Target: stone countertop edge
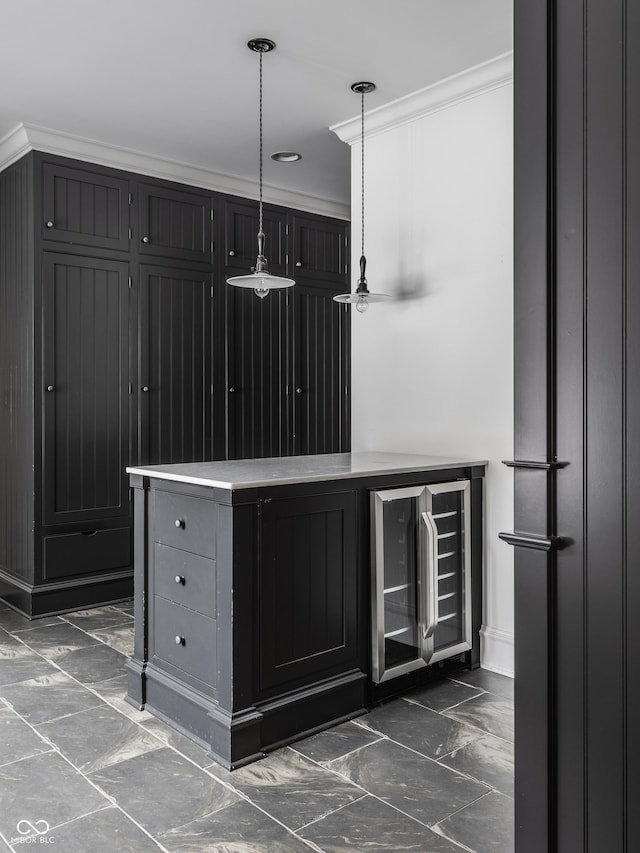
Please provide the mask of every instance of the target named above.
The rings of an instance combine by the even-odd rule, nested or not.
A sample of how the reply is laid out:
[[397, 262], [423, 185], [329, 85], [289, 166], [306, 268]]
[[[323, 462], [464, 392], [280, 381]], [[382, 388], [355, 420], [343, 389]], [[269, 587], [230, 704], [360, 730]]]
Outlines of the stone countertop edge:
[[301, 483], [355, 478], [376, 475], [387, 475], [463, 467], [487, 466], [488, 461], [458, 457], [443, 457], [387, 452], [360, 452], [351, 453], [280, 457], [147, 466], [134, 466], [125, 468], [127, 473], [160, 479], [224, 489], [232, 490]]

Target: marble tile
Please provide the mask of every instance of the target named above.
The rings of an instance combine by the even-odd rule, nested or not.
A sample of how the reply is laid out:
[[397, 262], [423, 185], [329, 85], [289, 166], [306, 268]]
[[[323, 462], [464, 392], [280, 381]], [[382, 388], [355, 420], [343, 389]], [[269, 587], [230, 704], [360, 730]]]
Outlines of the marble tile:
[[53, 838], [56, 849], [65, 853], [127, 853], [158, 853], [161, 849], [155, 841], [116, 807], [108, 807], [54, 828], [49, 834]]
[[110, 707], [103, 705], [44, 724], [39, 727], [39, 732], [48, 738], [72, 764], [84, 773], [88, 773], [162, 747], [161, 741]]
[[164, 744], [171, 747], [202, 768], [209, 766], [212, 762], [207, 749], [201, 747], [193, 740], [177, 731], [161, 720], [151, 715], [141, 721], [142, 727]]
[[454, 814], [434, 827], [435, 832], [478, 853], [513, 853], [515, 847], [513, 801], [500, 793], [492, 792]]
[[28, 757], [50, 751], [52, 747], [47, 743], [11, 709], [4, 707], [0, 709], [0, 766]]
[[127, 675], [123, 675], [107, 680], [93, 683], [90, 688], [97, 693], [105, 702], [134, 721], [139, 722], [155, 719], [147, 710], [140, 711], [126, 701], [125, 697], [127, 693]]
[[239, 799], [238, 795], [230, 791], [204, 771], [165, 746], [89, 774], [89, 778], [114, 799], [119, 806], [145, 829], [154, 836], [211, 814]]
[[104, 807], [108, 802], [82, 775], [75, 770], [56, 752], [49, 752], [18, 761], [0, 768], [0, 789], [2, 793], [2, 807], [0, 811], [0, 831], [6, 839], [19, 836], [17, 825], [20, 820], [27, 820], [33, 822], [46, 821], [51, 828], [80, 816]]
[[127, 601], [122, 602], [112, 605], [117, 609], [132, 617], [134, 616], [134, 604], [132, 599]]
[[312, 841], [325, 853], [364, 853], [369, 850], [393, 853], [410, 853], [462, 853], [459, 846], [436, 834], [422, 824], [373, 797], [367, 796], [299, 830], [298, 834]]
[[488, 735], [482, 737], [442, 758], [441, 763], [472, 777], [509, 796], [514, 797], [514, 757], [513, 744], [504, 740]]
[[514, 694], [514, 679], [491, 671], [479, 668], [475, 670], [462, 671], [454, 676], [455, 680], [468, 685], [482, 689], [504, 698], [513, 700]]
[[2, 631], [0, 635], [0, 686], [19, 682], [52, 672], [54, 668], [35, 651], [22, 643], [19, 639], [12, 635]]
[[404, 698], [409, 701], [417, 703], [436, 711], [440, 712], [480, 694], [482, 690], [478, 688], [469, 686], [450, 679], [421, 687], [406, 694]]
[[127, 658], [118, 651], [103, 644], [75, 649], [58, 655], [55, 662], [63, 670], [84, 684], [90, 685], [126, 674], [125, 666]]
[[437, 758], [461, 747], [481, 736], [478, 731], [461, 723], [449, 719], [425, 707], [400, 699], [378, 705], [368, 714], [358, 719], [357, 724], [380, 733], [401, 744], [417, 751], [431, 758]]
[[362, 796], [363, 792], [345, 780], [317, 765], [291, 749], [287, 748], [272, 753], [264, 759], [230, 773], [217, 765], [208, 768], [209, 772], [226, 782], [246, 796], [249, 800], [292, 829], [305, 825]]
[[128, 624], [132, 621], [132, 617], [115, 606], [110, 605], [103, 607], [89, 609], [66, 614], [62, 618], [66, 621], [88, 632]]
[[100, 705], [102, 700], [57, 669], [50, 674], [44, 675], [15, 684], [2, 687], [0, 693], [15, 709], [22, 716], [37, 728], [39, 724], [76, 712]]
[[7, 609], [0, 611], [0, 627], [11, 633], [15, 633], [41, 627], [46, 627], [60, 623], [61, 619], [56, 616], [39, 618], [32, 620], [8, 607]]
[[329, 763], [327, 767], [342, 775], [363, 789], [426, 825], [434, 824], [488, 792], [488, 788], [404, 747], [387, 740], [383, 740]]
[[49, 660], [55, 660], [71, 651], [89, 646], [99, 643], [83, 631], [68, 623], [61, 621], [53, 625], [28, 629], [20, 632], [19, 637], [24, 643]]
[[444, 715], [452, 719], [475, 726], [489, 733], [513, 742], [514, 738], [514, 709], [513, 702], [493, 694], [484, 693], [446, 711]]
[[157, 836], [159, 841], [170, 853], [204, 853], [209, 850], [213, 853], [309, 853], [311, 848], [292, 833], [246, 801], [240, 800], [206, 817]]
[[330, 761], [347, 754], [363, 746], [374, 742], [380, 738], [378, 734], [370, 731], [352, 722], [347, 722], [292, 744], [291, 749], [319, 763]]
[[134, 650], [134, 630], [133, 621], [131, 620], [123, 625], [116, 626], [100, 629], [91, 629], [91, 636], [117, 650], [128, 657], [132, 657]]

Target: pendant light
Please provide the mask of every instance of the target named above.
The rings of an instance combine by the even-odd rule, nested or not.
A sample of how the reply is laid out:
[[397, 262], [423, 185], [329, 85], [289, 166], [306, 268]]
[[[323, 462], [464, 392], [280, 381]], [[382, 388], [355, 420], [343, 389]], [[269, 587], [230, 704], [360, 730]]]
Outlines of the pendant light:
[[367, 311], [370, 303], [387, 301], [391, 298], [388, 294], [372, 293], [367, 289], [366, 268], [366, 258], [364, 252], [364, 244], [365, 220], [364, 211], [365, 189], [365, 152], [364, 139], [365, 135], [364, 122], [364, 95], [376, 90], [375, 84], [363, 81], [352, 84], [351, 90], [361, 95], [361, 242], [360, 275], [355, 293], [341, 294], [333, 297], [335, 302], [355, 304], [357, 312], [362, 313]]
[[267, 259], [264, 254], [264, 247], [265, 237], [263, 229], [263, 101], [262, 65], [263, 54], [272, 51], [276, 46], [273, 41], [265, 38], [256, 38], [249, 41], [247, 45], [249, 49], [259, 54], [259, 225], [257, 237], [257, 255], [256, 264], [251, 273], [226, 278], [229, 285], [238, 287], [254, 289], [256, 295], [262, 298], [266, 296], [270, 290], [289, 287], [296, 283], [293, 279], [271, 274], [268, 270]]

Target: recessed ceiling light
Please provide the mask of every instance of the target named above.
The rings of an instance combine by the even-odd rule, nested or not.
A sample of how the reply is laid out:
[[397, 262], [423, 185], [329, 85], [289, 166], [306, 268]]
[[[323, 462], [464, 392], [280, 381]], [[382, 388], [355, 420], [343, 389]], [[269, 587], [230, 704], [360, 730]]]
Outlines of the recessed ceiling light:
[[287, 151], [280, 152], [272, 153], [271, 157], [274, 161], [287, 163], [299, 161], [301, 159], [301, 155], [299, 153]]

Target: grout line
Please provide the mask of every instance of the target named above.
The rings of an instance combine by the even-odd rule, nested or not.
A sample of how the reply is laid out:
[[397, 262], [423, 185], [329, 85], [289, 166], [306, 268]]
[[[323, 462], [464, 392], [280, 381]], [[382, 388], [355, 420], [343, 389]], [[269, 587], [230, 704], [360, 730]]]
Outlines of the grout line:
[[364, 790], [363, 795], [331, 811], [319, 816], [319, 817], [297, 828], [296, 832], [299, 832], [323, 820], [327, 817], [336, 815], [339, 812], [363, 800], [372, 795], [368, 792]]
[[2, 832], [0, 830], [0, 839], [6, 844], [8, 849], [14, 853], [15, 853], [15, 849], [9, 842]]

